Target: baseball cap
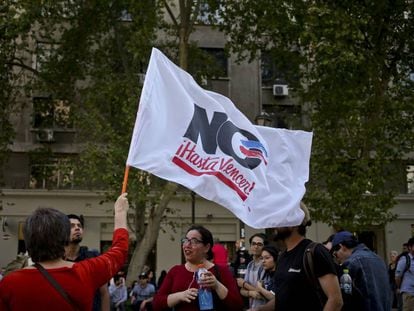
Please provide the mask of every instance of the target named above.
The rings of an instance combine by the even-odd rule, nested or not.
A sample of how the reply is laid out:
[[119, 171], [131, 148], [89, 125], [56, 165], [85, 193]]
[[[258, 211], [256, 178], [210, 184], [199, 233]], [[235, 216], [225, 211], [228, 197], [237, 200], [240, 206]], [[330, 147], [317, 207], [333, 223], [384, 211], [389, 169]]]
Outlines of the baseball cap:
[[343, 243], [343, 242], [355, 240], [355, 238], [351, 232], [347, 231], [341, 231], [337, 233], [336, 233], [332, 241], [332, 248], [334, 248], [338, 245]]
[[139, 276], [140, 279], [143, 279], [148, 278], [148, 274], [146, 272], [142, 272]]

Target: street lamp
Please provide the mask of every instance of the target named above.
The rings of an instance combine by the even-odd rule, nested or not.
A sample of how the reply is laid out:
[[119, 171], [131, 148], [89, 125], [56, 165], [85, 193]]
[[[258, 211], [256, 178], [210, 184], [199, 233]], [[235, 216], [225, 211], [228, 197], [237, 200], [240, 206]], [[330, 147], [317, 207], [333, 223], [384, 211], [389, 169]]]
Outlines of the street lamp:
[[263, 111], [258, 115], [256, 116], [255, 121], [256, 124], [262, 126], [272, 126], [274, 122], [274, 121], [271, 116], [271, 115], [264, 111]]

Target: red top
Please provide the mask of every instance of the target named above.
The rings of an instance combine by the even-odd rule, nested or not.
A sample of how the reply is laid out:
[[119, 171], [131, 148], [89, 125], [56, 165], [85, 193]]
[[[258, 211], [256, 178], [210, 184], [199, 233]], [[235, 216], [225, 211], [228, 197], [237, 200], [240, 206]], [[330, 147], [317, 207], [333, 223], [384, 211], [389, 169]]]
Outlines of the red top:
[[[195, 277], [195, 273], [187, 270], [184, 265], [177, 265], [171, 268], [164, 280], [161, 287], [154, 297], [153, 302], [153, 310], [168, 310], [167, 299], [169, 294], [187, 290], [189, 288], [199, 288]], [[215, 304], [215, 310], [230, 311], [239, 311], [243, 309], [243, 301], [238, 289], [237, 284], [230, 271], [227, 267], [217, 266], [219, 276], [217, 276], [216, 269], [215, 267], [210, 268], [209, 271], [214, 274], [219, 281], [228, 289], [228, 293], [225, 299], [220, 302], [218, 306]], [[198, 300], [195, 300], [190, 303], [181, 302], [174, 307], [175, 311], [199, 311]]]
[[214, 263], [219, 265], [223, 265], [227, 266], [228, 264], [228, 252], [226, 248], [221, 244], [219, 243], [217, 243], [212, 246], [213, 258]]
[[[65, 267], [50, 269], [46, 269], [50, 274], [76, 303], [79, 310], [91, 310], [94, 296], [96, 290], [110, 280], [110, 278], [119, 271], [127, 259], [128, 245], [128, 231], [125, 229], [118, 229], [114, 232], [112, 245], [111, 249], [103, 255], [76, 263], [71, 267]], [[73, 311], [73, 308], [45, 278], [37, 269], [22, 269], [11, 273], [4, 277], [0, 283], [0, 310], [4, 311], [8, 310], [19, 311], [30, 310], [37, 311], [46, 310]]]

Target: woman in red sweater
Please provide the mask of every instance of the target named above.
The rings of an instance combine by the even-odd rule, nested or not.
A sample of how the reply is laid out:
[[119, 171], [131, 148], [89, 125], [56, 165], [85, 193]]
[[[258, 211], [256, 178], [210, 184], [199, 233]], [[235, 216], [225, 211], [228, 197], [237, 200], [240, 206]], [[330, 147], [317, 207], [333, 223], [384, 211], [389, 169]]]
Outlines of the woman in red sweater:
[[10, 273], [0, 282], [0, 310], [5, 311], [11, 310], [15, 311], [32, 310], [57, 310], [61, 311], [72, 310], [92, 310], [93, 296], [97, 289], [110, 280], [110, 278], [118, 272], [127, 259], [128, 243], [128, 235], [126, 219], [128, 208], [128, 201], [125, 194], [121, 194], [115, 203], [114, 232], [111, 250], [102, 255], [88, 260], [75, 263], [64, 261], [63, 257], [65, 252], [64, 247], [69, 242], [70, 230], [70, 223], [66, 215], [57, 210], [49, 208], [40, 208], [34, 211], [25, 221], [24, 235], [26, 246], [33, 262], [41, 265], [60, 286], [69, 298], [65, 299], [37, 268], [32, 266]]
[[188, 229], [185, 238], [182, 239], [182, 248], [186, 262], [184, 265], [177, 265], [171, 268], [163, 282], [161, 287], [153, 299], [153, 310], [167, 310], [172, 307], [176, 311], [194, 311], [199, 310], [197, 296], [199, 286], [196, 279], [196, 274], [199, 264], [203, 264], [210, 272], [203, 281], [202, 286], [208, 287], [213, 291], [214, 305], [214, 310], [233, 311], [239, 311], [243, 309], [243, 302], [238, 289], [236, 282], [228, 268], [223, 266], [216, 266], [210, 261], [213, 257], [212, 248], [213, 244], [213, 238], [211, 232], [202, 226], [193, 226]]

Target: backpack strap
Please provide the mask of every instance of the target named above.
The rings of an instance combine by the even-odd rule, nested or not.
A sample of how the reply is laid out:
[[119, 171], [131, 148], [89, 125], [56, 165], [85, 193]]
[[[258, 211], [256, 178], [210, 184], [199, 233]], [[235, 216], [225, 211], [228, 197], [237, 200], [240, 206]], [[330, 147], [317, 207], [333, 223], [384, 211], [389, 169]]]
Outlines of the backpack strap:
[[321, 306], [324, 306], [326, 299], [317, 277], [316, 276], [314, 268], [314, 253], [316, 246], [321, 243], [314, 242], [312, 242], [307, 245], [303, 257], [303, 268], [307, 279], [309, 283], [315, 291], [320, 302]]
[[[401, 276], [401, 283], [406, 272], [410, 270], [411, 262], [411, 257], [410, 257], [408, 252], [406, 253], [404, 253], [400, 258], [404, 256], [406, 260], [406, 264], [403, 272]], [[397, 262], [398, 264], [398, 261]]]

